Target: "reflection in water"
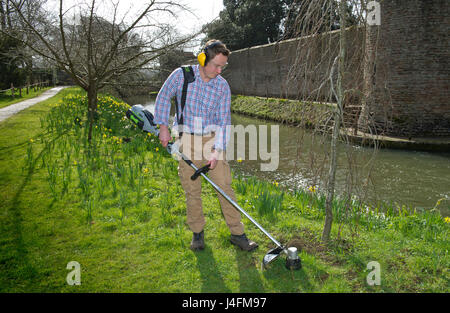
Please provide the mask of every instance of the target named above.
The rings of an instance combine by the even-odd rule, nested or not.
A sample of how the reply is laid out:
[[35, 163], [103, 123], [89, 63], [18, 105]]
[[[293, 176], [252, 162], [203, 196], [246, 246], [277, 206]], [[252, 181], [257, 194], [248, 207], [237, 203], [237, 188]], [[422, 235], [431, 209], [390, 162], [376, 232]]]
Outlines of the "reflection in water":
[[[355, 195], [367, 203], [376, 205], [381, 202], [396, 203], [410, 207], [425, 208], [433, 208], [439, 199], [444, 198], [450, 199], [450, 154], [435, 154], [424, 152], [400, 150], [383, 149], [376, 151], [370, 148], [362, 147], [341, 143], [338, 148], [338, 168], [336, 174], [336, 192], [341, 195], [345, 193]], [[247, 134], [245, 157], [242, 162], [238, 162], [236, 153], [230, 163], [234, 171], [246, 175], [253, 175], [277, 182], [290, 189], [316, 186], [319, 191], [324, 188], [328, 171], [328, 163], [330, 143], [328, 139], [301, 128], [283, 125], [279, 125], [279, 165], [276, 171], [261, 172], [261, 163], [266, 163], [270, 161], [254, 160], [249, 160], [249, 138]], [[233, 114], [232, 119], [232, 125], [257, 125], [256, 130], [261, 125], [268, 125], [268, 135], [272, 125], [279, 124]], [[154, 100], [146, 98], [127, 99], [129, 104], [141, 103], [152, 111]], [[450, 216], [450, 200], [441, 202], [439, 207], [443, 215]], [[271, 148], [270, 140], [267, 146]]]

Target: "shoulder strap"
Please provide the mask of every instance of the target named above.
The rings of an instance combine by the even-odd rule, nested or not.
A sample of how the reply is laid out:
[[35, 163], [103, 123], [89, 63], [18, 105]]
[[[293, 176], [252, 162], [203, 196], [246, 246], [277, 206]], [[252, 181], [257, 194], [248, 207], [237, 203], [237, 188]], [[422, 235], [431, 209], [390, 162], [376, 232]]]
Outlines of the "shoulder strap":
[[[182, 66], [184, 80], [181, 99], [181, 112], [182, 113], [178, 112], [178, 106], [176, 106], [177, 111], [178, 125], [182, 125], [183, 123], [183, 116], [184, 108], [186, 101], [187, 90], [188, 84], [194, 82], [195, 80], [194, 72], [193, 71], [192, 66]], [[181, 131], [180, 134], [180, 138], [182, 134], [182, 132]]]

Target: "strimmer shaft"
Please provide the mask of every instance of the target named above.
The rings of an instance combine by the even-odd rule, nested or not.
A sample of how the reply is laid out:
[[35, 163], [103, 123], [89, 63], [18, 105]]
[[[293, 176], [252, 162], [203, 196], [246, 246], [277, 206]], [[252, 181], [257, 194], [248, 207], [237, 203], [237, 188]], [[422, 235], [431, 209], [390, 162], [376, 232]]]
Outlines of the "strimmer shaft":
[[[272, 236], [258, 223], [232, 199], [216, 184], [207, 176], [203, 173], [200, 174], [227, 200], [239, 211], [243, 214], [256, 226], [270, 239], [280, 248], [284, 250], [285, 248]], [[197, 171], [198, 169], [193, 162], [188, 159], [184, 154], [179, 151], [172, 151], [178, 154], [181, 158], [195, 170]]]

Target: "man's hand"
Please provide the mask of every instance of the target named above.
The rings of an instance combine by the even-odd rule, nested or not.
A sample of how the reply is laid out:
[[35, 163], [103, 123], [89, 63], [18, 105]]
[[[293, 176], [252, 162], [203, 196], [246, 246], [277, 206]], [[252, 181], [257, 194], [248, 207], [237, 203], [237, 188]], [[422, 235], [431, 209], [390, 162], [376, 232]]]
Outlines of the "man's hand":
[[166, 125], [160, 125], [160, 129], [159, 138], [162, 145], [165, 149], [167, 147], [168, 143], [172, 138], [168, 129], [168, 126]]
[[211, 155], [207, 164], [209, 164], [209, 166], [211, 170], [215, 168], [218, 162], [219, 156], [219, 152], [216, 150], [214, 150], [211, 154]]

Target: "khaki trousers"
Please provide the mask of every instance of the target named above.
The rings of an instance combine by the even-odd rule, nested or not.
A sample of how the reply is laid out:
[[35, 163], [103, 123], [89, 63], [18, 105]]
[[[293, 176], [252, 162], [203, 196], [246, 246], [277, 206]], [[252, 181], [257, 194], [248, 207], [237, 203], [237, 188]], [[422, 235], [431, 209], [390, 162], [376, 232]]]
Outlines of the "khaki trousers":
[[[201, 186], [203, 178], [199, 177], [194, 181], [190, 179], [195, 170], [180, 159], [178, 171], [182, 186], [185, 192], [187, 213], [187, 223], [191, 231], [198, 233], [202, 231], [206, 223], [203, 212], [201, 194]], [[181, 140], [180, 151], [184, 154], [199, 168], [206, 165], [210, 156], [214, 142], [214, 135], [202, 136], [183, 134]], [[211, 180], [215, 183], [232, 199], [236, 201], [235, 195], [231, 185], [232, 178], [229, 164], [225, 159], [225, 153], [223, 152], [219, 159], [216, 167], [207, 174]], [[221, 195], [217, 192], [223, 215], [227, 225], [232, 235], [240, 235], [244, 233], [244, 226], [241, 220], [240, 212], [235, 208]]]

